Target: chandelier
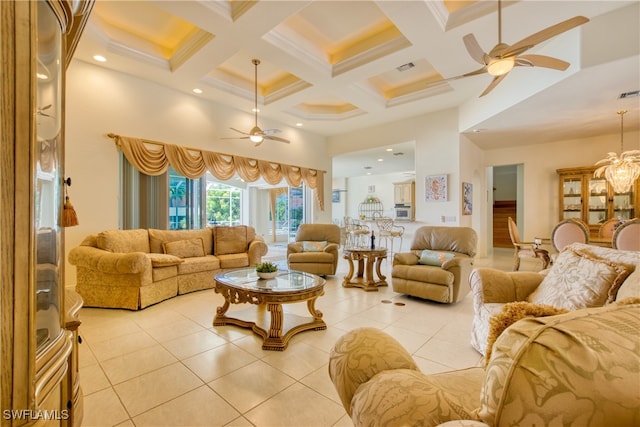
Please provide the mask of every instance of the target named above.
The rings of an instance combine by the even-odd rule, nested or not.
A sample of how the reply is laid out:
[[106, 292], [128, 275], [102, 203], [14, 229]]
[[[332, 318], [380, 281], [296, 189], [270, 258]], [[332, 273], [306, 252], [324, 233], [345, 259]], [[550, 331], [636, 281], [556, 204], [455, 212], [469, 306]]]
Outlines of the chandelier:
[[636, 180], [640, 175], [640, 150], [635, 150], [623, 151], [623, 118], [627, 110], [622, 110], [617, 112], [621, 120], [621, 153], [619, 157], [615, 152], [608, 152], [606, 158], [596, 162], [596, 165], [603, 165], [594, 171], [594, 176], [598, 178], [604, 176], [608, 182], [612, 185], [615, 193], [623, 193], [628, 192]]

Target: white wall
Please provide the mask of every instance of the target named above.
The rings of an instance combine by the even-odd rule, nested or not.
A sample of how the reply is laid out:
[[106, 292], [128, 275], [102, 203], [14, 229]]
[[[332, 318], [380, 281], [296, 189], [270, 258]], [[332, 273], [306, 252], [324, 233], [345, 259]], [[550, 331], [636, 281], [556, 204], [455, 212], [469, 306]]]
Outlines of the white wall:
[[[328, 149], [330, 156], [346, 152], [383, 146], [409, 141], [415, 141], [415, 150], [416, 167], [415, 171], [416, 189], [416, 221], [434, 224], [442, 224], [441, 216], [456, 218], [444, 225], [457, 225], [460, 221], [460, 161], [460, 139], [458, 131], [457, 112], [455, 108], [420, 116], [328, 138]], [[449, 179], [449, 201], [433, 203], [425, 203], [425, 176], [435, 174], [447, 174]], [[365, 194], [348, 195], [350, 201], [356, 196], [359, 204], [364, 198]], [[347, 214], [352, 215], [358, 211], [352, 212], [352, 205], [348, 204]], [[401, 176], [397, 181], [407, 181], [407, 176]]]
[[[522, 240], [529, 240], [536, 236], [549, 237], [553, 227], [559, 220], [559, 182], [556, 170], [562, 168], [593, 165], [610, 151], [620, 153], [620, 135], [620, 133], [581, 139], [560, 141], [542, 144], [484, 151], [485, 166], [495, 166], [515, 164], [522, 164], [523, 176], [523, 182], [522, 218], [518, 221], [523, 231]], [[624, 132], [625, 150], [640, 149], [640, 132]]]
[[[79, 217], [80, 225], [66, 229], [65, 243], [67, 252], [79, 244], [86, 235], [118, 227], [119, 185], [118, 153], [112, 140], [106, 136], [109, 132], [127, 136], [136, 137], [214, 151], [326, 170], [324, 195], [325, 211], [314, 210], [314, 219], [318, 222], [331, 222], [331, 163], [324, 138], [313, 134], [264, 120], [260, 124], [266, 128], [279, 127], [290, 140], [291, 144], [272, 143], [266, 142], [258, 148], [244, 140], [220, 140], [221, 137], [235, 136], [228, 126], [251, 126], [251, 112], [244, 113], [160, 86], [128, 75], [107, 70], [75, 59], [67, 71], [65, 176], [73, 177], [69, 195]], [[67, 264], [66, 281], [71, 286], [75, 286], [75, 268]]]

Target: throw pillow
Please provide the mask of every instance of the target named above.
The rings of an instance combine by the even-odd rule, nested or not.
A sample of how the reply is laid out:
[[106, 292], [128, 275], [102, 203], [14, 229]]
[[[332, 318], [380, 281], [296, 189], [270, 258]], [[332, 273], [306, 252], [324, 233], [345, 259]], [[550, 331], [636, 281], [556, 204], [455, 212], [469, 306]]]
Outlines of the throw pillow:
[[323, 252], [328, 242], [324, 241], [304, 241], [302, 242], [303, 252]]
[[184, 262], [184, 260], [178, 257], [173, 255], [153, 253], [148, 254], [148, 256], [151, 259], [152, 267], [163, 267], [177, 265]]
[[204, 244], [202, 238], [192, 238], [194, 239], [172, 241], [163, 243], [163, 249], [166, 254], [173, 255], [181, 258], [198, 257], [205, 256]]
[[425, 249], [421, 253], [420, 258], [418, 262], [419, 264], [435, 266], [442, 266], [443, 263], [448, 260], [453, 259], [455, 255], [451, 253], [434, 251]]
[[505, 304], [500, 312], [490, 318], [489, 323], [489, 331], [485, 359], [484, 358], [485, 369], [489, 362], [494, 342], [506, 328], [521, 319], [527, 317], [539, 317], [560, 314], [568, 312], [568, 310], [547, 305], [529, 303], [529, 302], [520, 301]]
[[531, 303], [546, 304], [571, 310], [602, 306], [615, 300], [618, 289], [630, 272], [625, 266], [595, 257], [588, 252], [574, 250], [566, 247], [558, 256], [552, 267], [535, 291], [530, 294], [527, 299]]

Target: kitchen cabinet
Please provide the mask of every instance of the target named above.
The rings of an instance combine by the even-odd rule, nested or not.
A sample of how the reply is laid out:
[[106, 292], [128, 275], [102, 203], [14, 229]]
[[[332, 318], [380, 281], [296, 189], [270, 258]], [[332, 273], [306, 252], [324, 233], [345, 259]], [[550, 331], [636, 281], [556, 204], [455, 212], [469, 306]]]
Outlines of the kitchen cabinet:
[[414, 204], [415, 194], [415, 181], [409, 182], [394, 183], [394, 203], [397, 204], [408, 205], [406, 204], [412, 205]]
[[640, 180], [639, 178], [627, 193], [615, 193], [611, 185], [603, 178], [596, 178], [592, 175], [597, 166], [557, 169], [559, 177], [559, 220], [574, 218], [580, 219], [589, 225], [591, 235], [597, 235], [600, 225], [611, 218], [630, 219], [636, 217], [640, 209], [640, 201], [638, 194], [640, 187]]

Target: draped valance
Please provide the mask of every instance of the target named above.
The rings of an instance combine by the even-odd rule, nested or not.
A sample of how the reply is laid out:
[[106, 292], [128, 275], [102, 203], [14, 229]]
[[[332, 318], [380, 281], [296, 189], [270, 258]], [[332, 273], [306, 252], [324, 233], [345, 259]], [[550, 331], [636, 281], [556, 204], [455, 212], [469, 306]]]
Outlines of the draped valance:
[[312, 169], [231, 155], [136, 138], [126, 137], [110, 133], [108, 136], [113, 139], [116, 145], [135, 168], [146, 175], [157, 176], [166, 172], [170, 165], [181, 175], [191, 179], [199, 178], [208, 171], [219, 180], [227, 180], [237, 173], [240, 178], [246, 182], [253, 182], [262, 177], [268, 184], [275, 185], [284, 179], [290, 187], [299, 187], [303, 181], [309, 188], [314, 190], [320, 209], [324, 212], [324, 175], [325, 171]]

